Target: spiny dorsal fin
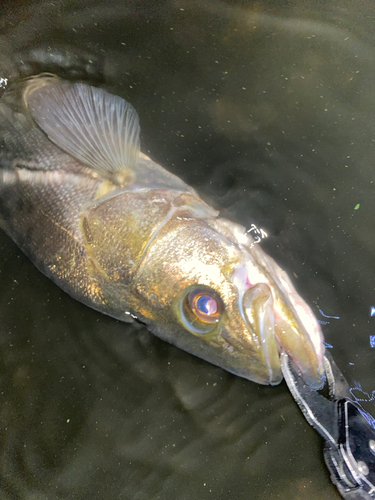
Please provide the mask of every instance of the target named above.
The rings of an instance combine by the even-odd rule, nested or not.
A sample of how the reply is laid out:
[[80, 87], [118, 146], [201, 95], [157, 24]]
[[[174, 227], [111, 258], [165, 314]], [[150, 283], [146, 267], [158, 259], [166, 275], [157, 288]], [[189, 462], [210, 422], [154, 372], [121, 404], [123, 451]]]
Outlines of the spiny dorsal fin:
[[92, 168], [103, 178], [115, 179], [135, 167], [140, 151], [140, 129], [138, 116], [133, 106], [120, 97], [110, 94], [104, 90], [79, 83], [72, 83], [56, 80], [51, 83], [37, 88], [27, 96], [27, 104], [33, 117], [39, 126], [58, 147], [75, 158], [82, 163]]

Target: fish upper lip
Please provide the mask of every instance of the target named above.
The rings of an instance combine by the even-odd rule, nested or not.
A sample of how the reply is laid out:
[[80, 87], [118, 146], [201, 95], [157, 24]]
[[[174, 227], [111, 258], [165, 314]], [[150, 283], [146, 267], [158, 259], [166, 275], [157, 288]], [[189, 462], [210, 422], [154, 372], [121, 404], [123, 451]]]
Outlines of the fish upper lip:
[[272, 385], [279, 383], [282, 379], [280, 358], [279, 353], [279, 347], [276, 341], [272, 291], [267, 283], [259, 283], [243, 291], [241, 299], [241, 314], [248, 329], [254, 333], [262, 349], [264, 357], [264, 362], [267, 367], [269, 383]]

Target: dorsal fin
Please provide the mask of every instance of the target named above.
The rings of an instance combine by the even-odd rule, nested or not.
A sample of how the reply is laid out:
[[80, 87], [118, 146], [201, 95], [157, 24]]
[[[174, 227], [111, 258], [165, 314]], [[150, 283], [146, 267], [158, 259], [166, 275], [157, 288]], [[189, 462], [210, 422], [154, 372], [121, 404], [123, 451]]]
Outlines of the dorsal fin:
[[140, 129], [138, 116], [133, 106], [123, 99], [98, 88], [79, 83], [72, 83], [56, 80], [38, 88], [26, 96], [27, 104], [33, 117], [39, 126], [58, 147], [82, 163], [92, 168], [103, 178], [115, 179], [122, 173], [133, 170], [137, 161], [140, 150]]

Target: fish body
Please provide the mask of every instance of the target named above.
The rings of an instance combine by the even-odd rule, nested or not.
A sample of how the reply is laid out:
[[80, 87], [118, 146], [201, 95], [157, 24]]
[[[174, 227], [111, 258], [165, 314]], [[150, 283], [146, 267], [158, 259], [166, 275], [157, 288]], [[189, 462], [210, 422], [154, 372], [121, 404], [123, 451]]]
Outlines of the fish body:
[[51, 76], [42, 75], [26, 81], [4, 94], [0, 106], [0, 225], [31, 259], [38, 268], [74, 298], [95, 309], [123, 321], [141, 320], [155, 334], [185, 350], [238, 375], [262, 384], [278, 384], [282, 379], [279, 356], [282, 348], [295, 360], [307, 382], [314, 388], [320, 387], [324, 376], [323, 361], [324, 348], [321, 330], [310, 308], [297, 293], [286, 273], [254, 241], [244, 228], [224, 218], [201, 199], [195, 190], [140, 151], [138, 116], [133, 107], [121, 98], [85, 84], [65, 82]]

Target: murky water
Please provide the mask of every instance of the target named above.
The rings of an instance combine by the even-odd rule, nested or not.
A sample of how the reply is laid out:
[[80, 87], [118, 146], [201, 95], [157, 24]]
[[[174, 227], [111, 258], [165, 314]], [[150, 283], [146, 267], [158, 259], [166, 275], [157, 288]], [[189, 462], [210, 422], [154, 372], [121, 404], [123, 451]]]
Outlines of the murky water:
[[[299, 2], [142, 1], [104, 2], [2, 2], [0, 9], [2, 78], [47, 69], [73, 77], [85, 76], [131, 101], [139, 113], [142, 127], [142, 150], [195, 187], [226, 214], [249, 228], [253, 222], [270, 234], [263, 246], [293, 275], [299, 290], [325, 324], [323, 330], [334, 358], [354, 388], [357, 398], [371, 399], [374, 389], [375, 351], [371, 347], [375, 326], [369, 310], [375, 303], [374, 224], [375, 62], [372, 2], [331, 1], [328, 10], [315, 3]], [[284, 385], [265, 388], [241, 379], [162, 342], [140, 326], [136, 327], [117, 322], [78, 304], [40, 274], [8, 238], [0, 234], [1, 431], [0, 497], [6, 499], [237, 499], [339, 499], [322, 459], [322, 442], [305, 421]], [[375, 402], [369, 401], [365, 408], [375, 415]]]

